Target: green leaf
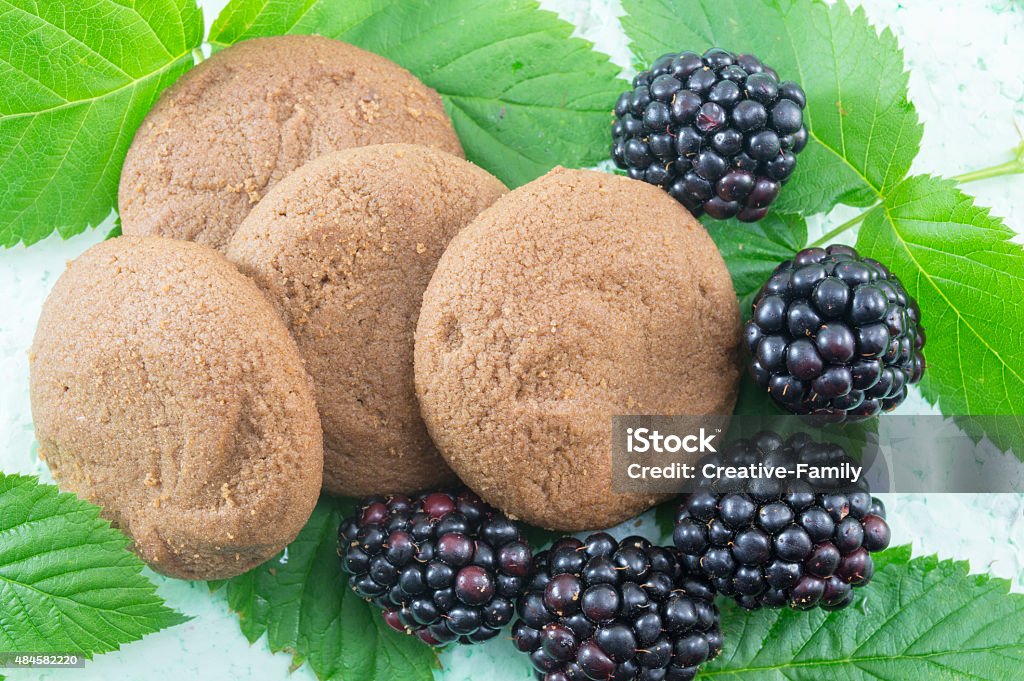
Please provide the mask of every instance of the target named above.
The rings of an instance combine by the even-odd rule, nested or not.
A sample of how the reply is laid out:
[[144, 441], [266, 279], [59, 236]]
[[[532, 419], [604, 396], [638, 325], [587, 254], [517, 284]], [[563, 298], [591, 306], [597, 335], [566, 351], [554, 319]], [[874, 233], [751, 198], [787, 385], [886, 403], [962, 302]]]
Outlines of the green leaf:
[[86, 657], [119, 649], [121, 644], [137, 640], [145, 635], [187, 621], [186, 617], [168, 608], [156, 592], [154, 585], [141, 574], [144, 564], [128, 550], [129, 540], [99, 517], [100, 508], [31, 477], [0, 474], [0, 652], [47, 653], [77, 653]]
[[681, 501], [679, 497], [676, 496], [671, 499], [658, 505], [654, 510], [655, 522], [660, 534], [660, 539], [671, 545], [677, 515]]
[[805, 247], [807, 242], [807, 224], [801, 216], [773, 212], [760, 221], [752, 224], [742, 224], [735, 220], [723, 222], [707, 218], [705, 226], [717, 245], [731, 274], [744, 320], [750, 317], [752, 299], [777, 266], [786, 260], [793, 258], [797, 252]]
[[563, 533], [548, 529], [530, 525], [522, 524], [521, 527], [524, 537], [530, 546], [534, 553], [538, 552], [548, 546], [556, 540], [565, 535]]
[[261, 566], [236, 578], [210, 584], [214, 591], [225, 587], [229, 606], [239, 614], [241, 630], [251, 643], [266, 635], [272, 652], [285, 651], [292, 655], [294, 669], [307, 662], [319, 679], [337, 679], [347, 681], [369, 681], [379, 679], [432, 680], [437, 658], [433, 650], [413, 637], [395, 632], [384, 623], [377, 609], [362, 600], [350, 589], [338, 563], [337, 534], [343, 511], [350, 507], [346, 502], [324, 498], [319, 503], [306, 526], [283, 553]]
[[913, 557], [911, 545], [900, 545], [889, 549], [880, 553], [872, 554], [872, 559], [875, 565], [876, 571], [880, 571], [888, 565], [895, 565], [904, 567], [910, 563]]
[[159, 94], [193, 64], [193, 50], [202, 42], [202, 16], [194, 0], [95, 0], [85, 3], [74, 0], [0, 0], [0, 157], [0, 245], [32, 244], [57, 231], [65, 238], [103, 221], [114, 207], [122, 163], [135, 130]]
[[925, 353], [928, 365], [920, 386], [925, 396], [949, 415], [1012, 415], [1018, 418], [980, 419], [976, 422], [988, 426], [986, 433], [1002, 449], [1015, 448], [1019, 456], [1024, 453], [1024, 250], [1011, 240], [1015, 233], [985, 209], [974, 205], [973, 198], [961, 192], [953, 182], [920, 175], [900, 184], [866, 219], [859, 232], [857, 247], [862, 253], [887, 264], [919, 304], [927, 338]]
[[898, 43], [889, 28], [879, 33], [869, 24], [862, 8], [851, 12], [842, 0], [830, 6], [815, 0], [624, 0], [625, 17], [621, 20], [637, 57], [648, 64], [663, 53], [684, 50], [702, 51], [712, 46], [756, 54], [779, 72], [781, 78], [799, 81], [809, 97], [804, 117], [810, 132], [810, 143], [800, 156], [795, 174], [777, 200], [776, 211], [809, 214], [827, 211], [839, 202], [860, 206], [870, 205], [905, 176], [918, 149], [922, 132], [913, 105], [907, 100], [907, 77]]
[[752, 416], [775, 417], [785, 414], [774, 402], [765, 390], [760, 389], [747, 372], [740, 378], [740, 387], [734, 412], [734, 416], [754, 417]]
[[[800, 419], [789, 412], [782, 409], [769, 395], [767, 391], [760, 388], [754, 381], [749, 373], [745, 372], [741, 378], [736, 405], [733, 413], [739, 423], [733, 425], [742, 425], [745, 432], [751, 428], [748, 424], [755, 423], [759, 418], [765, 425], [777, 421], [780, 427], [786, 427], [788, 423], [799, 424]], [[739, 429], [731, 426], [729, 435], [734, 437]], [[835, 427], [830, 424], [829, 428]]]
[[722, 620], [725, 645], [723, 655], [703, 668], [699, 678], [722, 678], [740, 681], [817, 681], [821, 679], [842, 679], [846, 681], [918, 681], [922, 679], [971, 679], [975, 681], [1000, 681], [1017, 677], [1024, 660], [1024, 595], [1008, 594], [1009, 582], [982, 575], [969, 575], [967, 562], [940, 561], [933, 557], [909, 559], [908, 548], [896, 548], [881, 554], [874, 582], [857, 592], [857, 601], [845, 610], [829, 613], [824, 611], [760, 610], [749, 614], [730, 602], [723, 607]]
[[247, 38], [285, 33], [317, 33], [349, 42], [398, 62], [440, 93], [469, 159], [488, 170], [512, 188], [528, 182], [557, 165], [572, 167], [593, 165], [609, 156], [611, 110], [617, 95], [627, 87], [605, 55], [593, 51], [588, 41], [570, 37], [574, 28], [549, 11], [541, 11], [533, 0], [444, 0], [428, 3], [411, 3], [389, 0], [232, 0], [212, 26], [210, 40], [219, 47]]
[[379, 12], [396, 4], [397, 0], [358, 0], [354, 2], [341, 2], [337, 0], [232, 0], [226, 5], [214, 21], [209, 36], [209, 42], [216, 47], [224, 47], [249, 38], [286, 34], [316, 34], [334, 37], [340, 36]]

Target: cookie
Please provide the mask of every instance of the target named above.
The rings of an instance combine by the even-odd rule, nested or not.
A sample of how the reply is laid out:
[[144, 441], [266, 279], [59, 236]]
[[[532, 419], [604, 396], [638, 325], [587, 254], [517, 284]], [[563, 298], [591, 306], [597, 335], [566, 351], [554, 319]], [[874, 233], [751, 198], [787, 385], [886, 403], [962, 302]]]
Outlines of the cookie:
[[421, 299], [439, 257], [454, 234], [507, 191], [497, 179], [467, 161], [428, 147], [412, 145], [379, 145], [336, 152], [311, 162], [277, 184], [248, 217], [231, 240], [226, 255], [278, 305], [313, 378], [324, 431], [324, 487], [330, 492], [351, 496], [411, 492], [450, 484], [456, 479], [434, 448], [420, 416], [413, 383], [413, 336]]
[[273, 184], [306, 162], [327, 152], [358, 146], [392, 142], [426, 144], [462, 156], [462, 149], [437, 93], [393, 62], [345, 43], [321, 37], [292, 35], [246, 40], [217, 53], [185, 75], [161, 97], [140, 126], [125, 160], [118, 196], [123, 233], [133, 235], [149, 234], [192, 240], [222, 249], [243, 219]]
[[44, 304], [31, 350], [31, 403], [40, 453], [61, 487], [103, 507], [102, 515], [133, 538], [135, 551], [157, 572], [186, 579], [219, 579], [237, 575], [270, 559], [298, 534], [316, 503], [322, 479], [322, 437], [311, 384], [293, 340], [274, 309], [257, 287], [216, 251], [197, 244], [155, 237], [121, 237], [92, 247], [68, 266]]
[[727, 269], [712, 239], [689, 213], [659, 188], [620, 176], [560, 168], [504, 196], [455, 237], [440, 260], [423, 299], [415, 341], [415, 381], [424, 419], [438, 448], [460, 478], [490, 503], [530, 523], [557, 530], [576, 531], [613, 526], [659, 502], [658, 495], [612, 493], [611, 418], [617, 414], [729, 414], [733, 410], [740, 373], [740, 314]]

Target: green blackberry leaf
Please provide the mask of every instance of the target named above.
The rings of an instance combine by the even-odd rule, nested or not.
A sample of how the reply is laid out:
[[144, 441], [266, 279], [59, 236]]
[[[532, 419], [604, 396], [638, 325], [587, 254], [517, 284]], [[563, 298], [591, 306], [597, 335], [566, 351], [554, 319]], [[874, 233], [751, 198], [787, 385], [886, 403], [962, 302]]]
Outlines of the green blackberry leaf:
[[1015, 233], [985, 209], [975, 206], [973, 198], [961, 192], [952, 181], [917, 175], [900, 184], [868, 215], [859, 232], [857, 247], [861, 253], [885, 263], [901, 279], [908, 293], [918, 301], [928, 338], [924, 351], [928, 365], [920, 386], [926, 398], [940, 406], [945, 414], [1006, 415], [997, 419], [976, 419], [963, 425], [985, 429], [985, 433], [1000, 449], [1012, 448], [1024, 458], [1024, 336], [1020, 330], [1024, 319], [1024, 248], [1011, 241]]
[[656, 525], [660, 534], [660, 540], [671, 546], [677, 513], [682, 499], [676, 496], [671, 499], [660, 504], [654, 509], [654, 516]]
[[735, 220], [723, 221], [705, 218], [704, 223], [719, 249], [731, 274], [744, 320], [748, 319], [751, 313], [751, 304], [754, 296], [779, 264], [794, 257], [797, 252], [807, 246], [807, 226], [805, 220], [797, 215], [789, 215], [772, 211], [761, 221], [751, 224], [743, 224]]
[[531, 548], [535, 553], [549, 546], [556, 540], [565, 534], [563, 533], [535, 526], [523, 524], [521, 528], [525, 538]]
[[899, 547], [879, 554], [879, 567], [871, 584], [855, 591], [856, 601], [849, 608], [831, 613], [818, 609], [808, 612], [763, 609], [749, 614], [731, 602], [723, 604], [722, 623], [725, 645], [722, 655], [702, 668], [699, 678], [718, 678], [751, 681], [842, 679], [846, 681], [917, 681], [921, 679], [971, 679], [975, 681], [1000, 681], [1017, 677], [1024, 660], [1024, 595], [1008, 594], [1009, 582], [982, 575], [969, 575], [967, 563], [927, 557], [910, 559], [907, 547]]
[[769, 418], [785, 414], [769, 396], [766, 390], [762, 390], [746, 372], [741, 378], [737, 400], [734, 410], [734, 415], [738, 416], [753, 417], [759, 416]]
[[0, 245], [33, 244], [56, 230], [64, 239], [104, 220], [114, 209], [121, 166], [137, 126], [161, 92], [193, 65], [193, 50], [202, 43], [203, 18], [194, 0], [96, 0], [86, 3], [69, 0], [0, 0], [0, 161]]
[[903, 567], [909, 564], [913, 558], [912, 553], [912, 548], [909, 544], [892, 547], [885, 551], [872, 555], [872, 559], [875, 565], [876, 571], [880, 571], [886, 566], [891, 564]]
[[647, 65], [664, 53], [686, 50], [701, 51], [716, 46], [742, 53], [753, 53], [777, 70], [782, 80], [797, 80], [809, 96], [804, 118], [811, 134], [808, 146], [799, 156], [796, 171], [774, 205], [781, 212], [810, 214], [827, 211], [839, 202], [868, 207], [906, 175], [919, 147], [922, 131], [914, 108], [907, 98], [907, 75], [896, 39], [889, 28], [877, 33], [861, 8], [851, 11], [842, 0], [831, 6], [815, 0], [623, 0], [626, 15], [621, 20], [637, 57]]
[[540, 10], [533, 0], [441, 0], [429, 3], [410, 3], [390, 0], [232, 0], [212, 26], [210, 42], [219, 48], [245, 38], [286, 33], [317, 33], [349, 42], [391, 59], [405, 67], [440, 94], [468, 157], [512, 187], [524, 184], [558, 165], [576, 167], [592, 165], [608, 157], [612, 108], [617, 96], [628, 85], [617, 78], [618, 69], [584, 40], [570, 37], [574, 28], [550, 12]]
[[29, 476], [0, 474], [0, 627], [0, 653], [73, 653], [87, 657], [119, 649], [121, 645], [189, 619], [167, 607], [149, 580], [141, 574], [145, 564], [127, 549], [130, 540], [99, 517], [100, 508]]
[[348, 586], [337, 555], [337, 535], [343, 512], [351, 507], [343, 501], [323, 498], [318, 504], [305, 528], [281, 554], [259, 567], [236, 578], [210, 583], [213, 589], [226, 591], [229, 607], [238, 613], [242, 632], [251, 643], [266, 635], [271, 651], [292, 654], [294, 669], [307, 663], [320, 680], [335, 679], [347, 681], [371, 681], [375, 679], [431, 680], [436, 662], [436, 652], [415, 638], [395, 632], [386, 625], [376, 608], [361, 600]]

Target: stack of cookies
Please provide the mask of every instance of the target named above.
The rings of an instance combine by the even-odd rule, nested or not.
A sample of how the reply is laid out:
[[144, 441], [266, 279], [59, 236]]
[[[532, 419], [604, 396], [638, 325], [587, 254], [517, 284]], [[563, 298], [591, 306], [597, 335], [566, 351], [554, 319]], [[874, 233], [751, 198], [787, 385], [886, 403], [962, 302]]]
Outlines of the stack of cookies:
[[611, 415], [729, 413], [740, 373], [739, 315], [728, 272], [711, 238], [689, 213], [661, 190], [623, 177], [560, 168], [514, 191], [466, 159], [439, 96], [398, 65], [344, 43], [307, 35], [248, 40], [217, 53], [170, 88], [140, 127], [124, 164], [119, 199], [124, 236], [99, 244], [69, 265], [44, 306], [32, 350], [32, 403], [41, 453], [61, 486], [103, 506], [105, 516], [131, 536], [138, 554], [160, 573], [191, 579], [229, 578], [270, 559], [297, 535], [322, 490], [347, 497], [410, 492], [463, 483], [512, 516], [561, 531], [601, 528], [623, 521], [659, 501], [657, 496], [611, 493]]

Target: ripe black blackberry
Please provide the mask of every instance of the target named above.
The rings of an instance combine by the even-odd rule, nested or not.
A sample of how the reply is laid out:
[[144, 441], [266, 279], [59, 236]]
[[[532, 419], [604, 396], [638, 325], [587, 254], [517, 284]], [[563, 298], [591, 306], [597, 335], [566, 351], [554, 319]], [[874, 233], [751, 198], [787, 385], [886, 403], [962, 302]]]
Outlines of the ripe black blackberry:
[[633, 178], [661, 186], [697, 216], [705, 212], [716, 219], [737, 218], [748, 223], [760, 220], [794, 171], [797, 155], [807, 145], [808, 133], [801, 114], [807, 100], [801, 87], [793, 81], [779, 82], [778, 74], [752, 55], [738, 55], [713, 47], [701, 56], [692, 52], [665, 54], [633, 79], [633, 89], [622, 93], [615, 104], [611, 152], [614, 162]]
[[[728, 479], [707, 484], [686, 498], [678, 512], [673, 543], [712, 583], [718, 592], [733, 598], [744, 608], [776, 607], [840, 609], [853, 602], [853, 588], [867, 585], [875, 572], [870, 553], [886, 549], [891, 539], [882, 502], [872, 497], [863, 484], [817, 492], [805, 481], [772, 479]], [[726, 466], [747, 466], [758, 463], [795, 469], [796, 462], [833, 465], [849, 460], [844, 450], [836, 445], [814, 442], [803, 432], [784, 440], [776, 433], [764, 431], [747, 440], [738, 440], [703, 462]]]
[[862, 420], [896, 407], [906, 398], [908, 386], [919, 381], [926, 366], [922, 352], [926, 340], [917, 302], [907, 294], [898, 278], [879, 262], [861, 256], [850, 246], [834, 245], [827, 248], [808, 248], [779, 265], [754, 299], [752, 317], [745, 328], [752, 377], [781, 407], [795, 414], [814, 414], [828, 421]]
[[675, 549], [653, 546], [643, 537], [630, 537], [618, 543], [607, 533], [595, 533], [582, 542], [571, 537], [558, 540], [549, 551], [540, 552], [533, 561], [533, 576], [517, 607], [519, 618], [512, 628], [516, 648], [529, 654], [538, 678], [544, 681], [594, 680], [685, 681], [694, 678], [701, 663], [715, 657], [722, 649], [718, 610], [713, 603], [714, 592], [703, 578], [687, 574]]
[[343, 568], [349, 575], [350, 587], [360, 596], [382, 607], [384, 620], [395, 630], [411, 633], [430, 645], [441, 645], [456, 640], [462, 643], [478, 643], [497, 636], [514, 615], [514, 603], [523, 591], [533, 556], [517, 525], [469, 491], [456, 494], [434, 492], [412, 499], [403, 495], [369, 499], [356, 509], [355, 515], [342, 523], [339, 532], [339, 554]]

